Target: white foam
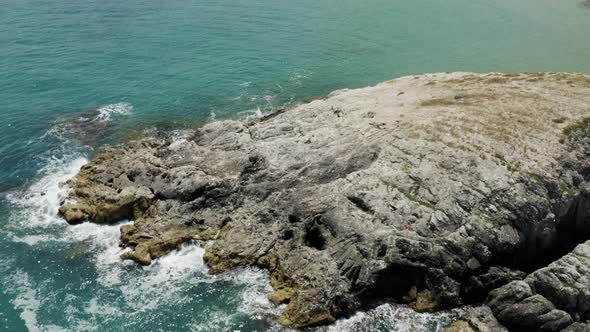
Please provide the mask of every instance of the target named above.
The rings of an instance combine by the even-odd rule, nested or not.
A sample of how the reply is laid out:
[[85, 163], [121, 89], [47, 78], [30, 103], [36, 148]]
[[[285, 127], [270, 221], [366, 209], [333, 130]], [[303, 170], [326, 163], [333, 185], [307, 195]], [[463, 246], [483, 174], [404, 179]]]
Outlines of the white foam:
[[292, 70], [289, 79], [290, 82], [296, 85], [302, 85], [303, 81], [304, 80], [308, 78], [312, 75], [312, 72], [308, 70], [302, 69], [294, 69], [296, 70]]
[[[70, 138], [84, 138], [88, 136], [89, 131], [91, 135], [99, 135], [100, 130], [106, 129], [112, 120], [114, 115], [126, 115], [132, 112], [133, 106], [128, 103], [121, 102], [121, 103], [112, 104], [103, 106], [93, 111], [86, 111], [81, 113], [77, 118], [65, 117], [58, 119], [53, 126], [46, 131], [39, 139], [42, 140], [48, 137], [52, 137], [56, 138], [69, 146]], [[36, 140], [31, 140], [26, 144], [33, 144]]]
[[58, 210], [60, 203], [67, 195], [69, 189], [63, 184], [68, 180], [77, 174], [81, 167], [89, 161], [82, 157], [66, 159], [51, 158], [46, 165], [40, 172], [41, 178], [34, 183], [23, 193], [12, 193], [7, 196], [8, 201], [20, 208], [20, 213], [17, 217], [19, 226], [25, 228], [34, 228], [51, 226], [63, 221], [58, 218]]
[[95, 298], [94, 298], [89, 301], [88, 306], [84, 310], [86, 313], [91, 314], [96, 314], [112, 316], [120, 316], [125, 314], [121, 312], [119, 308], [109, 305], [99, 304], [97, 299]]
[[91, 247], [94, 254], [94, 262], [98, 272], [99, 272], [97, 280], [103, 286], [108, 287], [120, 284], [123, 276], [122, 267], [133, 263], [128, 261], [122, 262], [120, 256], [130, 249], [124, 249], [119, 247], [120, 226], [132, 223], [128, 221], [125, 221], [120, 223], [112, 225], [101, 225], [90, 223], [85, 223], [78, 225], [67, 227], [64, 235], [66, 242], [88, 243]]
[[[242, 268], [218, 275], [211, 275], [207, 273], [207, 268], [203, 260], [205, 249], [196, 244], [192, 243], [185, 245], [163, 257], [156, 260], [150, 266], [142, 267], [140, 271], [132, 276], [128, 275], [118, 286], [122, 293], [126, 303], [137, 312], [154, 311], [160, 306], [178, 301], [180, 295], [192, 286], [200, 284], [213, 284], [217, 282], [226, 282], [240, 286], [238, 311], [234, 314], [222, 313], [216, 318], [206, 324], [208, 328], [229, 326], [230, 318], [235, 314], [245, 314], [251, 317], [260, 319], [270, 316], [278, 316], [285, 306], [277, 307], [268, 300], [267, 295], [273, 290], [270, 285], [268, 272], [253, 268]], [[195, 324], [195, 331], [204, 328], [202, 324]], [[110, 273], [116, 273], [117, 268], [113, 268]], [[213, 317], [217, 314], [212, 312]]]
[[40, 332], [45, 331], [50, 332], [67, 331], [61, 327], [53, 325], [41, 326], [38, 322], [37, 316], [42, 303], [42, 301], [38, 299], [37, 291], [32, 286], [28, 274], [19, 270], [10, 277], [4, 285], [6, 289], [10, 289], [10, 291], [15, 297], [11, 302], [17, 310], [21, 311], [20, 316], [29, 332]]
[[187, 139], [183, 138], [179, 138], [181, 139], [174, 140], [168, 147], [168, 149], [172, 151], [176, 151], [180, 148], [186, 143], [187, 143]]
[[36, 297], [36, 291], [30, 288], [26, 288], [21, 292], [17, 296], [13, 301], [13, 305], [14, 305], [16, 309], [22, 310], [20, 315], [21, 319], [25, 322], [25, 325], [29, 331], [39, 331], [37, 320], [37, 312], [40, 305], [40, 301]]
[[239, 112], [238, 113], [239, 116], [248, 120], [259, 118], [263, 117], [265, 115], [260, 107], [255, 108], [257, 109], [252, 109]]
[[[71, 331], [100, 331], [99, 327], [96, 323], [92, 323], [86, 320], [79, 318], [81, 311], [72, 304], [68, 304], [64, 309], [67, 321], [75, 327], [70, 326], [69, 329]], [[109, 306], [101, 306], [97, 304], [94, 308], [91, 300], [88, 308], [96, 309], [96, 312], [87, 312], [85, 308], [83, 312], [88, 314], [95, 315], [101, 315], [101, 313], [105, 313], [112, 317], [117, 315], [113, 312], [112, 312]], [[64, 302], [68, 302], [77, 301], [79, 298], [68, 299], [69, 296], [66, 295], [66, 299]]]
[[230, 281], [235, 284], [243, 286], [240, 296], [241, 300], [238, 309], [240, 312], [252, 315], [257, 315], [261, 314], [279, 316], [285, 306], [278, 307], [271, 303], [267, 295], [273, 292], [269, 281], [270, 277], [268, 272], [257, 268], [241, 268], [222, 275], [220, 277]]
[[117, 103], [108, 105], [101, 107], [97, 110], [98, 113], [96, 117], [97, 120], [102, 122], [106, 121], [110, 121], [113, 114], [125, 115], [130, 113], [132, 111], [133, 107], [131, 104], [123, 102]]
[[214, 312], [208, 317], [207, 321], [200, 321], [191, 323], [190, 331], [195, 332], [225, 331], [231, 331], [231, 316], [223, 312]]
[[127, 221], [112, 225], [101, 225], [90, 223], [85, 223], [78, 225], [66, 225], [64, 221], [59, 218], [55, 218], [56, 226], [62, 226], [61, 232], [57, 235], [52, 233], [32, 235], [18, 236], [12, 235], [12, 241], [24, 243], [32, 246], [41, 243], [51, 242], [72, 243], [86, 243], [94, 254], [94, 262], [99, 274], [97, 281], [102, 285], [106, 287], [121, 284], [121, 266], [132, 264], [131, 262], [122, 262], [119, 256], [129, 249], [120, 248], [118, 245], [121, 225], [131, 224]]
[[199, 280], [206, 275], [206, 267], [203, 262], [204, 249], [194, 244], [187, 244], [161, 258], [156, 260], [149, 266], [142, 267], [142, 271], [137, 275], [132, 278], [126, 279], [119, 287], [122, 292], [127, 304], [139, 311], [153, 310], [163, 304], [173, 302], [178, 293], [182, 291], [189, 283], [189, 279], [194, 279]]
[[419, 313], [404, 305], [396, 304], [384, 304], [365, 312], [359, 312], [347, 319], [340, 319], [326, 329], [325, 332], [351, 332], [360, 331], [383, 330], [394, 332], [406, 332], [408, 331], [417, 332], [440, 331], [458, 317], [463, 310], [457, 309], [449, 311], [433, 313]]
[[[19, 231], [26, 230], [33, 232], [41, 230], [42, 234], [29, 234], [18, 236], [12, 234], [12, 239], [17, 242], [22, 242], [32, 245], [47, 241], [67, 241], [67, 236], [59, 237], [49, 232], [42, 232], [47, 228], [61, 224], [65, 226], [65, 222], [58, 217], [58, 208], [61, 200], [66, 197], [68, 190], [63, 183], [74, 176], [87, 161], [84, 157], [75, 157], [71, 158], [50, 158], [46, 165], [39, 173], [41, 177], [23, 192], [6, 195], [7, 200], [19, 209], [11, 217], [9, 227], [5, 230], [9, 231], [11, 227]], [[18, 270], [15, 274], [3, 280], [11, 285], [8, 288], [14, 297], [12, 303], [16, 309], [22, 311], [20, 316], [29, 331], [48, 331], [53, 332], [66, 330], [58, 326], [50, 325], [41, 326], [37, 320], [37, 314], [42, 302], [38, 297], [37, 291], [30, 282], [28, 274]]]
[[193, 244], [182, 245], [184, 246], [170, 254], [165, 256], [156, 261], [155, 263], [145, 269], [155, 271], [158, 276], [165, 276], [160, 281], [167, 281], [171, 279], [176, 279], [187, 272], [197, 271], [206, 272], [206, 267], [203, 261], [204, 249], [197, 245]]
[[[118, 284], [120, 280], [119, 268], [113, 270], [113, 266], [122, 266], [120, 256], [126, 250], [118, 247], [119, 231], [120, 226], [129, 223], [128, 221], [113, 225], [100, 225], [92, 223], [86, 223], [70, 226], [57, 214], [61, 201], [65, 199], [70, 189], [64, 183], [76, 175], [79, 170], [88, 160], [82, 157], [63, 159], [52, 158], [40, 172], [42, 176], [22, 193], [11, 194], [7, 196], [9, 202], [18, 207], [18, 211], [12, 217], [11, 222], [14, 229], [18, 230], [17, 235], [12, 234], [12, 240], [33, 246], [43, 242], [87, 243], [95, 254], [94, 259], [97, 268], [100, 272], [98, 282], [106, 286]], [[27, 235], [19, 235], [23, 229], [29, 230]]]
[[193, 131], [191, 130], [174, 130], [168, 133], [168, 139], [172, 140], [173, 141], [173, 145], [175, 141], [176, 142], [182, 141], [179, 143], [183, 143], [187, 141], [192, 134], [193, 136]]
[[39, 243], [48, 242], [64, 242], [64, 239], [55, 236], [44, 234], [40, 234], [36, 235], [30, 235], [20, 236], [12, 235], [11, 241], [16, 242], [24, 243], [30, 246], [33, 246]]
[[[97, 281], [104, 287], [119, 287], [127, 301], [135, 307], [148, 310], [173, 299], [174, 295], [182, 288], [182, 283], [195, 274], [206, 275], [206, 268], [203, 262], [204, 249], [194, 245], [186, 245], [164, 257], [154, 261], [151, 266], [143, 267], [141, 273], [132, 275], [130, 280], [123, 279], [130, 276], [126, 268], [135, 263], [120, 260], [120, 255], [128, 249], [123, 249], [118, 246], [121, 225], [131, 223], [127, 221], [114, 225], [100, 225], [91, 223], [69, 226], [58, 215], [58, 209], [61, 201], [66, 197], [69, 190], [63, 183], [74, 176], [87, 161], [85, 158], [70, 158], [70, 160], [62, 159], [51, 159], [47, 166], [40, 171], [41, 177], [23, 193], [9, 195], [9, 201], [18, 207], [18, 211], [12, 220], [14, 230], [30, 229], [26, 235], [13, 235], [12, 240], [32, 245], [49, 242], [84, 243], [88, 245], [98, 273]], [[157, 288], [159, 292], [152, 292]], [[28, 310], [26, 315], [31, 316]]]

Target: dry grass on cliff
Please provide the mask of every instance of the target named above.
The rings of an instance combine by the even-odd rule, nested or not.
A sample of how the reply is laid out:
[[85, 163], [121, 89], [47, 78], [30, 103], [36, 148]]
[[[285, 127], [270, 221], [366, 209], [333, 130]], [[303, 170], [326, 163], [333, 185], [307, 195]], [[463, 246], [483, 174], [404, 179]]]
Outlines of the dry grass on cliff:
[[435, 98], [423, 101], [420, 104], [420, 106], [425, 107], [437, 107], [460, 106], [475, 106], [484, 101], [490, 101], [497, 100], [498, 96], [493, 94], [475, 93], [460, 93], [453, 96]]
[[590, 78], [585, 75], [577, 73], [558, 73], [533, 72], [529, 73], [500, 73], [484, 75], [485, 76], [477, 75], [466, 75], [460, 78], [455, 78], [443, 81], [444, 83], [451, 84], [471, 84], [476, 83], [484, 85], [503, 84], [511, 82], [525, 81], [528, 82], [537, 82], [545, 80], [550, 80], [561, 81], [567, 84], [579, 84], [587, 86], [590, 86]]

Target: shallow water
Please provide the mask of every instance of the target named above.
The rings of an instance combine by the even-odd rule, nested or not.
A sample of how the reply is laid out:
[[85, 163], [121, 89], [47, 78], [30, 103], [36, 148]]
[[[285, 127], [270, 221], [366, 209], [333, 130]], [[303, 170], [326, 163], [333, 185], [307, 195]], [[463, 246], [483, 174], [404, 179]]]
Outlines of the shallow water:
[[[177, 0], [84, 1], [4, 0], [0, 12], [0, 206], [0, 330], [15, 331], [193, 330], [198, 331], [232, 330], [249, 331], [281, 330], [275, 319], [281, 309], [273, 307], [264, 296], [271, 290], [265, 272], [245, 269], [220, 276], [209, 276], [202, 262], [202, 248], [191, 244], [145, 268], [119, 261], [118, 226], [82, 225], [68, 228], [56, 215], [57, 207], [66, 190], [58, 184], [70, 177], [103, 145], [112, 144], [145, 128], [190, 126], [213, 119], [250, 116], [321, 95], [339, 88], [364, 86], [402, 75], [440, 71], [578, 71], [590, 73], [590, 11], [575, 0], [497, 0], [447, 0], [302, 1], [240, 0], [233, 1]], [[402, 306], [382, 305], [368, 312], [358, 314], [327, 329], [333, 331], [436, 331], [457, 313], [417, 314]]]

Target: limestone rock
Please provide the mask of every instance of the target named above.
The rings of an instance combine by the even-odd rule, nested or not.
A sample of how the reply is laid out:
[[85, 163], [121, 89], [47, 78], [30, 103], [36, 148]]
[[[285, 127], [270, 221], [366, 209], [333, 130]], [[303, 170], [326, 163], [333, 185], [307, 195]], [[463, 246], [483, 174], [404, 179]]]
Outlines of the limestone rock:
[[443, 330], [443, 332], [508, 332], [508, 330], [497, 321], [489, 307], [485, 306], [469, 308], [461, 318], [455, 321], [448, 327]]
[[[489, 304], [499, 317], [513, 324], [523, 317], [534, 317], [534, 327], [552, 329], [587, 316], [586, 295], [577, 284], [586, 284], [585, 278], [576, 279], [573, 288], [553, 289], [548, 281], [557, 271], [522, 280], [522, 271], [533, 271], [558, 258], [590, 237], [589, 209], [590, 139], [589, 130], [590, 78], [580, 74], [548, 73], [514, 74], [445, 73], [401, 78], [362, 89], [337, 91], [322, 99], [252, 121], [229, 120], [211, 122], [197, 129], [108, 148], [87, 165], [68, 184], [72, 189], [60, 212], [71, 222], [110, 222], [132, 218], [135, 224], [122, 228], [121, 244], [136, 249], [124, 256], [145, 265], [188, 240], [210, 241], [204, 256], [213, 274], [238, 266], [259, 266], [270, 270], [275, 302], [289, 302], [280, 320], [287, 325], [304, 326], [329, 323], [375, 301], [391, 298], [413, 302], [417, 309], [436, 310], [481, 301], [489, 290], [510, 282], [517, 295], [497, 290]], [[580, 254], [570, 273], [585, 274], [586, 260]]]
[[[522, 281], [512, 282], [491, 292], [488, 302], [494, 313], [503, 324], [516, 330], [526, 330], [561, 331], [575, 322], [585, 322], [590, 320], [590, 240], [579, 245], [570, 253], [549, 265], [530, 274]], [[567, 330], [575, 331], [584, 326], [577, 323]]]

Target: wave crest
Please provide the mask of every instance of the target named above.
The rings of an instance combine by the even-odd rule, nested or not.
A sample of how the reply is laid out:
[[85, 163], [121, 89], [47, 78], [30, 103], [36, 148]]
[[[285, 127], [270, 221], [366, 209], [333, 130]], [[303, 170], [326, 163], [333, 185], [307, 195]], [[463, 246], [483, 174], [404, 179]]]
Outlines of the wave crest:
[[129, 103], [123, 102], [111, 104], [101, 107], [97, 109], [97, 114], [95, 119], [102, 122], [111, 120], [112, 115], [118, 114], [119, 115], [125, 115], [129, 114], [133, 110], [133, 106]]

